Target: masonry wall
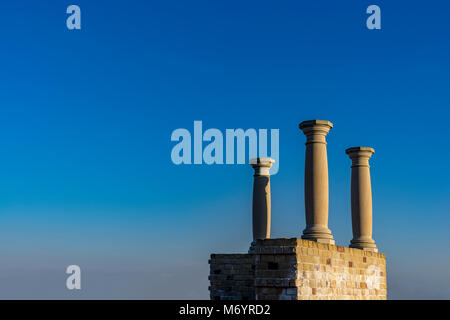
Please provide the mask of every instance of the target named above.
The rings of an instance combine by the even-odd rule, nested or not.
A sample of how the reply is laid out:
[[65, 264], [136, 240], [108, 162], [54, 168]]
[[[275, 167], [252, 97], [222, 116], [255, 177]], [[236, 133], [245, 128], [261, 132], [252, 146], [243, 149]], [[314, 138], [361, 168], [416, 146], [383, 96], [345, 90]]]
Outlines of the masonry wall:
[[386, 270], [385, 255], [381, 253], [370, 252], [357, 249], [319, 243], [301, 239], [294, 238], [290, 239], [269, 239], [257, 240], [252, 254], [230, 255], [211, 255], [210, 291], [212, 299], [300, 300], [333, 299], [383, 300], [387, 298]]
[[212, 254], [209, 261], [210, 265], [210, 274], [209, 278], [210, 282], [210, 288], [209, 286], [211, 300], [255, 300], [254, 274], [255, 266], [255, 256], [247, 254]]

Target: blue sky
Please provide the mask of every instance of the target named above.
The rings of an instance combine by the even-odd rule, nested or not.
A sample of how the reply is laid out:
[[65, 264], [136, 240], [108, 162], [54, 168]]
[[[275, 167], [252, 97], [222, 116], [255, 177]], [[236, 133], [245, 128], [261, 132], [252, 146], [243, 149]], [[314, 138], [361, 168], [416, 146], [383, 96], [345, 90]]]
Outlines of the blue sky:
[[[449, 159], [450, 51], [447, 1], [382, 1], [138, 1], [15, 1], [3, 1], [0, 7], [0, 70], [0, 255], [0, 298], [208, 298], [208, 257], [211, 252], [246, 252], [251, 240], [251, 208], [252, 170], [249, 165], [177, 166], [170, 161], [172, 131], [180, 127], [193, 131], [193, 120], [201, 120], [206, 128], [280, 129], [280, 170], [272, 179], [272, 237], [298, 237], [305, 226], [303, 193], [304, 137], [298, 128], [299, 121], [322, 118], [335, 123], [328, 137], [330, 189], [330, 227], [338, 245], [348, 245], [351, 238], [350, 207], [350, 161], [344, 151], [347, 147], [362, 145], [375, 148], [372, 164], [374, 238], [381, 252], [387, 253], [389, 293], [390, 298], [450, 298], [449, 266], [450, 180]], [[65, 267], [76, 263], [82, 268], [82, 291], [76, 292], [65, 290]], [[70, 31], [66, 28], [66, 7], [72, 3], [81, 6], [82, 30]], [[382, 15], [382, 30], [370, 31], [365, 26], [367, 5], [379, 4]]]

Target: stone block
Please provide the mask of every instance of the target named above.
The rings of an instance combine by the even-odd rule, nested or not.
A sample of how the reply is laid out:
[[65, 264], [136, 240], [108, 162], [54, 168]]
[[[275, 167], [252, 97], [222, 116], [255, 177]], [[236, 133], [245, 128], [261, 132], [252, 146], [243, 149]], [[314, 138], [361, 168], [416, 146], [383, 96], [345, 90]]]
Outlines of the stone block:
[[290, 238], [268, 239], [255, 241], [253, 254], [212, 254], [209, 261], [210, 267], [210, 297], [214, 300], [264, 299], [269, 300], [298, 300], [321, 299], [333, 300], [344, 299], [364, 299], [385, 300], [387, 296], [385, 255], [380, 253], [316, 242], [303, 239]]

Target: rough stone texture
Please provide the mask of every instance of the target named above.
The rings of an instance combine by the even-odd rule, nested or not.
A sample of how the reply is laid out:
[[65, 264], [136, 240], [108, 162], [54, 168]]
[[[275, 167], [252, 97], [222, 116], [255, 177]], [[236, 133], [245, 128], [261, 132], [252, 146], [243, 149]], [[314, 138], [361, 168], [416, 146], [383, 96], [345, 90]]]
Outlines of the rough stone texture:
[[210, 282], [210, 296], [212, 300], [255, 300], [254, 273], [255, 264], [254, 261], [255, 256], [250, 254], [212, 254], [209, 261], [210, 267], [210, 274], [209, 278]]
[[256, 241], [253, 254], [212, 255], [210, 260], [211, 270], [211, 285], [210, 289], [211, 299], [221, 300], [230, 299], [283, 300], [311, 300], [328, 299], [385, 300], [387, 296], [385, 254], [321, 243], [297, 238], [291, 239], [265, 239]]

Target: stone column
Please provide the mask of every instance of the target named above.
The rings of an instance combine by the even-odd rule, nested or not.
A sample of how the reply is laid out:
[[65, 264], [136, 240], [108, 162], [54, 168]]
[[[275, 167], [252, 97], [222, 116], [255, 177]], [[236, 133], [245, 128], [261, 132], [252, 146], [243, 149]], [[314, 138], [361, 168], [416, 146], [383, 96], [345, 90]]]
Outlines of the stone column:
[[270, 238], [271, 214], [271, 204], [270, 181], [270, 175], [269, 171], [275, 160], [268, 158], [256, 158], [249, 161], [255, 171], [254, 178], [252, 211], [253, 219], [253, 240]]
[[378, 252], [374, 241], [372, 238], [372, 203], [371, 184], [369, 160], [374, 153], [374, 149], [367, 147], [354, 147], [346, 150], [346, 152], [352, 161], [351, 186], [351, 205], [352, 221], [353, 239], [350, 244], [350, 248], [357, 248], [369, 251]]
[[306, 228], [303, 232], [302, 238], [315, 241], [322, 243], [334, 244], [333, 236], [328, 228], [329, 187], [328, 186], [328, 171], [326, 141], [325, 137], [333, 126], [331, 122], [324, 120], [311, 120], [300, 123], [299, 127], [306, 136], [305, 177], [305, 202]]

